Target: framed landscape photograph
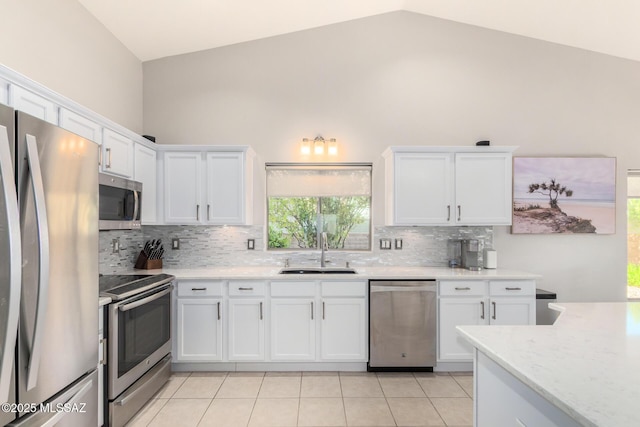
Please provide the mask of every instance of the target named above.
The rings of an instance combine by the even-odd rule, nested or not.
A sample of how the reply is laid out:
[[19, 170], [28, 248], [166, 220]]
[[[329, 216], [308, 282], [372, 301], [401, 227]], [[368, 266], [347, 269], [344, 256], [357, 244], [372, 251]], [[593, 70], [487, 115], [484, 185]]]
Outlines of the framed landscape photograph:
[[513, 210], [512, 233], [517, 234], [589, 233], [598, 234], [614, 234], [615, 228], [616, 158], [608, 157], [515, 157], [513, 162]]

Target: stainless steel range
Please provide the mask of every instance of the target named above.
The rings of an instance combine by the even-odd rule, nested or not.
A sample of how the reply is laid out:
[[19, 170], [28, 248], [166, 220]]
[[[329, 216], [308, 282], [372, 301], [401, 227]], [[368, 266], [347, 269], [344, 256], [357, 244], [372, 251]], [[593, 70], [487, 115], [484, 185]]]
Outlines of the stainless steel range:
[[171, 297], [173, 276], [165, 274], [158, 275], [105, 275], [100, 277], [100, 295], [111, 298], [113, 302], [106, 307], [105, 318], [105, 328], [108, 339], [105, 415], [106, 426], [123, 426], [167, 381], [171, 372]]

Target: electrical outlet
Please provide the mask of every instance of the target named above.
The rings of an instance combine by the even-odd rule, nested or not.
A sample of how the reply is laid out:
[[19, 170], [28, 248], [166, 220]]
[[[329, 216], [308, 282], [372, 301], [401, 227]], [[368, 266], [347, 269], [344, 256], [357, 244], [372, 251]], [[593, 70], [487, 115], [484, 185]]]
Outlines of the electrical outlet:
[[120, 243], [119, 238], [115, 238], [117, 239], [112, 239], [112, 253], [116, 254], [120, 252]]
[[395, 239], [394, 244], [395, 242], [395, 249], [398, 250], [402, 250], [403, 246], [403, 240], [401, 239]]
[[178, 238], [173, 238], [172, 241], [172, 250], [179, 250], [180, 248], [180, 239]]
[[384, 239], [380, 239], [380, 249], [383, 250], [390, 250], [392, 246], [391, 239], [390, 239], [382, 238]]
[[247, 242], [247, 249], [250, 250], [254, 250], [255, 248], [255, 239], [248, 239]]

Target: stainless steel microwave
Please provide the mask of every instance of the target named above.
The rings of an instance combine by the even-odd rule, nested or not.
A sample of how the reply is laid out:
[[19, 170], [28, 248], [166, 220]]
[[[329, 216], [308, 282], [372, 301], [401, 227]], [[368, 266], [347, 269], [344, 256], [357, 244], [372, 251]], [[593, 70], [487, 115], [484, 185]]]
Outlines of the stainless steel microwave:
[[141, 215], [142, 183], [126, 179], [105, 174], [99, 174], [99, 230], [105, 230], [128, 229], [139, 229], [141, 224]]

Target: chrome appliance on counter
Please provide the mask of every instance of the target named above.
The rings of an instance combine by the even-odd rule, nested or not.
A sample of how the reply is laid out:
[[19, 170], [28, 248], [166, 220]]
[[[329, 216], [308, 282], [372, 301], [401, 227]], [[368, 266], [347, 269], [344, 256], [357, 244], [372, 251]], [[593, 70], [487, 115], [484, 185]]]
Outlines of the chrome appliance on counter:
[[97, 424], [98, 386], [98, 350], [96, 339], [98, 331], [98, 313], [96, 309], [98, 294], [98, 145], [69, 132], [26, 114], [0, 105], [0, 403], [7, 404], [0, 413], [0, 426], [36, 426], [83, 427]]
[[394, 281], [370, 280], [370, 329], [368, 370], [422, 370], [431, 371], [436, 364], [437, 322], [436, 311], [437, 301], [436, 280], [412, 281]]
[[142, 183], [105, 174], [99, 174], [99, 224], [100, 230], [135, 229], [140, 229], [141, 221]]
[[165, 274], [157, 275], [105, 275], [100, 277], [100, 296], [110, 297], [113, 302], [105, 307], [105, 329], [107, 338], [107, 371], [105, 411], [105, 426], [124, 426], [169, 379], [171, 371], [171, 297], [173, 276]]

